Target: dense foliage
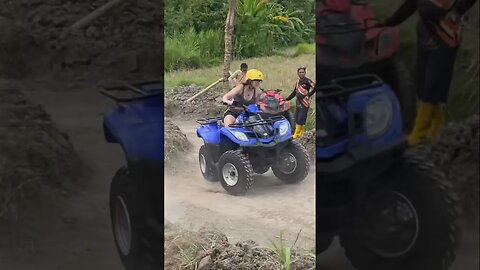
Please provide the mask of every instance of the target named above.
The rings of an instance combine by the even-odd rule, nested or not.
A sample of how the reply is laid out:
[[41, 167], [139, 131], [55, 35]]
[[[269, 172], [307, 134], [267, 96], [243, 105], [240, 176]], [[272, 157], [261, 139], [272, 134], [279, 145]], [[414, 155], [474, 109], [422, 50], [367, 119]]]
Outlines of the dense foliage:
[[[234, 57], [237, 59], [270, 55], [283, 48], [303, 42], [312, 42], [314, 38], [315, 17], [314, 16], [315, 2], [311, 0], [292, 1], [288, 0], [237, 0], [237, 5], [234, 36]], [[165, 67], [167, 71], [176, 69], [205, 67], [221, 63], [223, 59], [224, 47], [224, 33], [225, 21], [228, 10], [227, 1], [209, 0], [180, 0], [176, 1], [165, 1]]]

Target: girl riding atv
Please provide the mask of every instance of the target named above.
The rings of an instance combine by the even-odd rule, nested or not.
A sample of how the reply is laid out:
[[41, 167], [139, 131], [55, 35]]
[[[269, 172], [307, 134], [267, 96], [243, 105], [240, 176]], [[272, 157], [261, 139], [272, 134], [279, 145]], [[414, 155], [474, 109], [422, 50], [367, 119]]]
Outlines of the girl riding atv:
[[224, 126], [227, 127], [234, 123], [237, 117], [242, 113], [243, 109], [243, 105], [247, 106], [248, 105], [255, 104], [262, 99], [264, 94], [259, 87], [263, 80], [263, 73], [256, 69], [249, 69], [246, 74], [246, 82], [238, 85], [231, 90], [223, 96], [223, 102], [231, 106], [225, 111], [224, 116]]

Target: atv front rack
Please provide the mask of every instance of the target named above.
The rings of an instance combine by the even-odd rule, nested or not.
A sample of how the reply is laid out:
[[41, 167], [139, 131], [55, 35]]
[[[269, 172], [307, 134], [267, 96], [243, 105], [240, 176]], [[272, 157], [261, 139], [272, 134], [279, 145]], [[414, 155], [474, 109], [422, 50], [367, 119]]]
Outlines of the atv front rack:
[[196, 120], [197, 123], [201, 125], [204, 125], [223, 120], [223, 117], [219, 117], [221, 116], [217, 117], [203, 118], [201, 118]]
[[251, 123], [242, 123], [232, 124], [228, 127], [238, 128], [247, 127], [251, 127], [259, 125], [272, 124], [272, 123], [286, 119], [284, 116], [273, 116], [266, 119], [259, 120]]
[[316, 96], [316, 99], [327, 99], [336, 96], [347, 95], [352, 93], [370, 88], [378, 87], [384, 84], [383, 80], [378, 76], [374, 74], [363, 74], [361, 75], [347, 76], [331, 80], [331, 84], [320, 86], [316, 85], [316, 92], [320, 92], [320, 94]]
[[159, 80], [154, 80], [150, 81], [135, 82], [130, 84], [124, 84], [112, 86], [103, 87], [100, 91], [100, 93], [118, 102], [125, 102], [137, 100], [151, 97], [161, 95], [163, 95], [163, 82]]
[[[316, 35], [331, 35], [344, 34], [358, 32], [364, 32], [371, 29], [380, 28], [384, 27], [377, 24], [381, 21], [375, 18], [368, 18], [363, 20], [363, 22], [339, 23], [332, 23], [321, 25], [318, 29], [324, 29], [316, 31]], [[367, 22], [377, 22], [373, 26], [369, 26]]]

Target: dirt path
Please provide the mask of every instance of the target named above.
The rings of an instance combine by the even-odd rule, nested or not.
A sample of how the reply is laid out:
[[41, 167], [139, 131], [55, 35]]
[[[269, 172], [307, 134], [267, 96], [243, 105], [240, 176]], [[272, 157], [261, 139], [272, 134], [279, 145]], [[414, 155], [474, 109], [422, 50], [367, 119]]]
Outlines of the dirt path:
[[310, 249], [314, 247], [315, 236], [315, 198], [314, 165], [305, 180], [299, 185], [285, 185], [272, 174], [271, 170], [264, 175], [256, 175], [254, 186], [247, 196], [239, 197], [228, 195], [223, 189], [219, 183], [211, 183], [204, 180], [199, 170], [198, 163], [198, 150], [202, 144], [202, 140], [196, 136], [196, 129], [199, 125], [192, 121], [173, 120], [179, 127], [193, 145], [183, 160], [178, 161], [174, 171], [170, 170], [166, 171], [165, 192], [165, 210], [167, 219], [173, 222], [179, 222], [193, 228], [197, 228], [206, 225], [213, 225], [223, 230], [232, 241], [253, 239], [261, 244], [269, 244], [268, 239], [274, 240], [284, 229], [287, 240], [295, 241], [297, 233], [301, 230], [300, 238], [297, 244], [303, 248]]

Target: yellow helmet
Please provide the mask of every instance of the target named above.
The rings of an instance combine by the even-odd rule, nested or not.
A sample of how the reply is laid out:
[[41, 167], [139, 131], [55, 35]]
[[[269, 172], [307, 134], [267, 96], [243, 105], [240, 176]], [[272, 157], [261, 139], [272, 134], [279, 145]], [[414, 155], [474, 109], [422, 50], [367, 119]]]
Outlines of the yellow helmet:
[[256, 69], [251, 69], [247, 71], [246, 75], [246, 79], [249, 80], [262, 80], [263, 82], [263, 73], [260, 71]]

